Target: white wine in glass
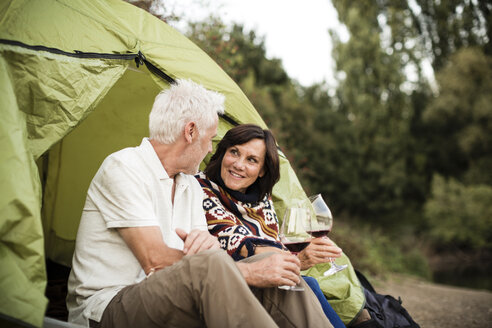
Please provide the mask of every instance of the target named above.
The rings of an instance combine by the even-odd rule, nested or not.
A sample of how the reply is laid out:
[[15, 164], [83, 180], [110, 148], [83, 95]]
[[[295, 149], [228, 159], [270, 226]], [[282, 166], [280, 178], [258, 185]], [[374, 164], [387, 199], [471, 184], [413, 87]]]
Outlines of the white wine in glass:
[[[331, 212], [328, 206], [320, 194], [312, 196], [309, 199], [313, 208], [314, 214], [313, 216], [310, 216], [309, 227], [307, 231], [312, 237], [317, 238], [321, 237], [326, 236], [331, 232], [333, 224], [333, 217]], [[330, 258], [331, 268], [324, 272], [324, 276], [332, 275], [347, 268], [349, 265], [337, 265], [334, 260]]]

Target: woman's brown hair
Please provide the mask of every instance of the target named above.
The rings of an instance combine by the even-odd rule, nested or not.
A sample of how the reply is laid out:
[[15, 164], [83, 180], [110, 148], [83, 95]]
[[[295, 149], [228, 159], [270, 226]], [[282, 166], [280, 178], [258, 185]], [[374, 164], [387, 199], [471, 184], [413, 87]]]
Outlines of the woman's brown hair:
[[259, 186], [261, 200], [267, 195], [271, 195], [273, 187], [278, 181], [280, 177], [279, 158], [277, 148], [276, 141], [271, 131], [262, 128], [253, 124], [243, 124], [230, 129], [219, 143], [215, 152], [207, 166], [204, 172], [208, 178], [215, 182], [219, 181], [221, 173], [221, 166], [224, 155], [229, 148], [237, 145], [241, 145], [248, 142], [253, 139], [260, 139], [265, 141], [266, 149], [264, 168], [265, 174], [257, 179]]

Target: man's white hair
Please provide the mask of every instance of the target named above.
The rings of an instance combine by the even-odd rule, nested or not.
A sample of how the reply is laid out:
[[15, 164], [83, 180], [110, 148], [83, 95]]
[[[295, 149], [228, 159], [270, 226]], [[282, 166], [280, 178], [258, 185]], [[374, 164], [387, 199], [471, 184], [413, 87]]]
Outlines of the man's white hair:
[[206, 89], [202, 86], [190, 80], [181, 79], [172, 84], [170, 88], [162, 91], [156, 97], [149, 118], [149, 134], [150, 138], [164, 144], [170, 144], [174, 143], [182, 132], [185, 125], [190, 122], [195, 122], [200, 136], [215, 123], [218, 114], [224, 113], [224, 103], [225, 97], [220, 93]]

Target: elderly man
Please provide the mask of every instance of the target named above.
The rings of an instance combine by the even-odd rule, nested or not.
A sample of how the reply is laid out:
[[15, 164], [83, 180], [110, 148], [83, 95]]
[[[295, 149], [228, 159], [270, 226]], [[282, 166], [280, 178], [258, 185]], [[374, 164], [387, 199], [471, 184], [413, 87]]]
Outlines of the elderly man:
[[276, 327], [331, 327], [316, 298], [308, 288], [303, 292], [287, 292], [274, 287], [286, 282], [294, 286], [299, 280], [299, 262], [293, 255], [277, 254], [251, 262], [235, 264], [220, 248], [216, 238], [209, 234], [202, 207], [202, 189], [193, 176], [206, 154], [212, 150], [212, 139], [216, 134], [219, 113], [223, 112], [224, 97], [188, 80], [181, 80], [157, 96], [149, 118], [150, 139], [144, 138], [140, 146], [121, 150], [107, 157], [96, 174], [90, 185], [79, 228], [68, 288], [67, 306], [69, 310], [69, 321], [92, 327]]

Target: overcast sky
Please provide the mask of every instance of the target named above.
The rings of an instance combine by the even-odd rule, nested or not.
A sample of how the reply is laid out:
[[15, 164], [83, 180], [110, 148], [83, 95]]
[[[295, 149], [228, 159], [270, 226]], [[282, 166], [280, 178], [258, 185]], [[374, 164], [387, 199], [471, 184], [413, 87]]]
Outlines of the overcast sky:
[[[281, 59], [284, 67], [291, 78], [298, 80], [302, 85], [306, 86], [325, 80], [330, 85], [334, 86], [333, 67], [333, 62], [331, 58], [331, 42], [328, 32], [329, 28], [334, 28], [342, 33], [342, 39], [348, 37], [340, 25], [337, 18], [337, 13], [331, 4], [330, 0], [226, 0], [210, 0], [210, 5], [206, 8], [215, 12], [226, 23], [234, 21], [242, 24], [248, 29], [254, 29], [258, 36], [264, 36], [268, 58], [276, 57]], [[177, 14], [184, 14], [188, 17], [204, 18], [209, 16], [202, 6], [196, 5], [197, 0], [166, 0], [165, 3], [173, 3]]]

